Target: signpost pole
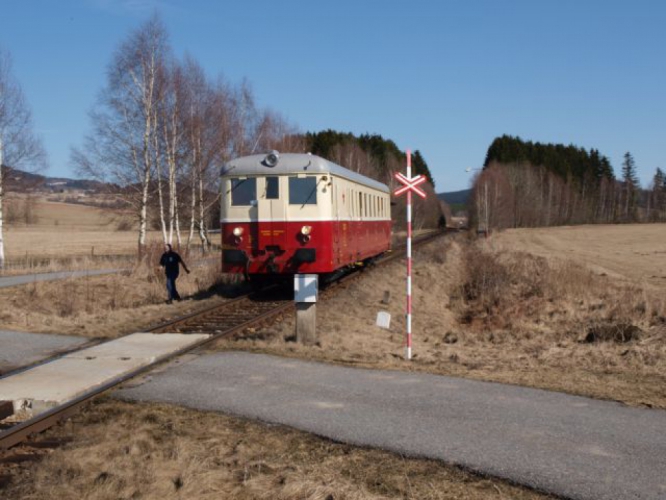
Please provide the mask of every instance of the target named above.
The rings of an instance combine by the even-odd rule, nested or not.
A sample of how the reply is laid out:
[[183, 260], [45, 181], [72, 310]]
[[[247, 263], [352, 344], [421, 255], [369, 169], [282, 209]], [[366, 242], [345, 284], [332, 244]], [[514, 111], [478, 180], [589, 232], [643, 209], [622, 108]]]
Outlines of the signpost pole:
[[[406, 345], [405, 360], [411, 360], [412, 354], [412, 191], [408, 189], [407, 194], [406, 212], [407, 224], [407, 277], [406, 292], [407, 302], [406, 306], [407, 310], [406, 315]], [[411, 180], [411, 151], [407, 149], [407, 178]]]
[[411, 151], [407, 149], [407, 169], [406, 176], [398, 172], [394, 174], [395, 178], [403, 185], [394, 192], [395, 197], [407, 193], [406, 206], [407, 234], [407, 281], [406, 330], [406, 346], [405, 359], [411, 360], [412, 354], [412, 191], [425, 199], [427, 193], [418, 186], [428, 181], [424, 175], [418, 175], [412, 178], [411, 157]]

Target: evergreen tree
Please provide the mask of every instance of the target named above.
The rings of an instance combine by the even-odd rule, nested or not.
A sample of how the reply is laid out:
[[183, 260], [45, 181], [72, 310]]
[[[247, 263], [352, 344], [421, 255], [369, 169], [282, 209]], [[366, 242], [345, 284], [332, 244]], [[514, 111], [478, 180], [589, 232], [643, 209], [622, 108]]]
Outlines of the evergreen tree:
[[629, 151], [624, 154], [624, 160], [622, 166], [622, 179], [624, 191], [624, 215], [626, 219], [636, 220], [636, 202], [638, 186], [638, 181], [636, 173], [635, 161]]
[[425, 160], [419, 150], [414, 151], [412, 158], [413, 175], [424, 175], [432, 185], [434, 189], [435, 183], [432, 177], [431, 173]]
[[657, 168], [653, 180], [653, 184], [651, 196], [652, 200], [652, 208], [655, 215], [652, 220], [664, 220], [664, 215], [663, 213], [666, 209], [666, 176], [660, 168]]
[[608, 159], [597, 150], [591, 149], [589, 153], [583, 148], [572, 145], [534, 143], [530, 141], [525, 142], [519, 137], [504, 135], [495, 139], [487, 151], [484, 167], [487, 167], [492, 161], [503, 164], [514, 163], [528, 163], [534, 167], [542, 166], [555, 173], [563, 179], [573, 178], [581, 185], [586, 178], [614, 180], [614, 176]]

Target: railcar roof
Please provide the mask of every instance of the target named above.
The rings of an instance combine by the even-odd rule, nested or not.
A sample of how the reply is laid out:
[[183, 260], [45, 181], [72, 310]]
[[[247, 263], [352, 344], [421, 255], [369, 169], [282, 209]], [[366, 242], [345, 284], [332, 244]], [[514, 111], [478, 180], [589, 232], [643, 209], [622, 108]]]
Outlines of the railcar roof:
[[271, 168], [264, 163], [265, 154], [247, 156], [231, 160], [222, 167], [220, 176], [269, 175], [276, 175], [306, 173], [327, 173], [345, 178], [351, 181], [385, 192], [389, 192], [388, 186], [315, 155], [309, 154], [287, 153], [280, 153], [278, 164]]

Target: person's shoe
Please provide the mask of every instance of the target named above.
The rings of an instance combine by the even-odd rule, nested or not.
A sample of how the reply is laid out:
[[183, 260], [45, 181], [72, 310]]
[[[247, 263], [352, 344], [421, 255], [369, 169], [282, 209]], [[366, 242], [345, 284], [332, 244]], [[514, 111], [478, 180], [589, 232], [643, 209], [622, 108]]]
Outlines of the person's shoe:
[[170, 299], [166, 301], [166, 304], [171, 304], [174, 302], [172, 301], [174, 300]]

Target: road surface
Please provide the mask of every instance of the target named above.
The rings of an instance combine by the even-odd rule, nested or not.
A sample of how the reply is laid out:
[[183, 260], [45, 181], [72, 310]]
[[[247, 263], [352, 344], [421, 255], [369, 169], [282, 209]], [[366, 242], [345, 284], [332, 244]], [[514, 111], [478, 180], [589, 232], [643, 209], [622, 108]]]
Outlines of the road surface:
[[200, 356], [153, 375], [142, 385], [121, 391], [117, 396], [129, 400], [166, 402], [204, 410], [212, 410], [285, 425], [351, 444], [381, 448], [411, 456], [428, 457], [460, 465], [481, 473], [503, 478], [566, 498], [591, 500], [666, 499], [666, 411], [625, 407], [617, 403], [522, 387], [410, 372], [386, 371], [352, 368], [256, 354], [230, 352]]

